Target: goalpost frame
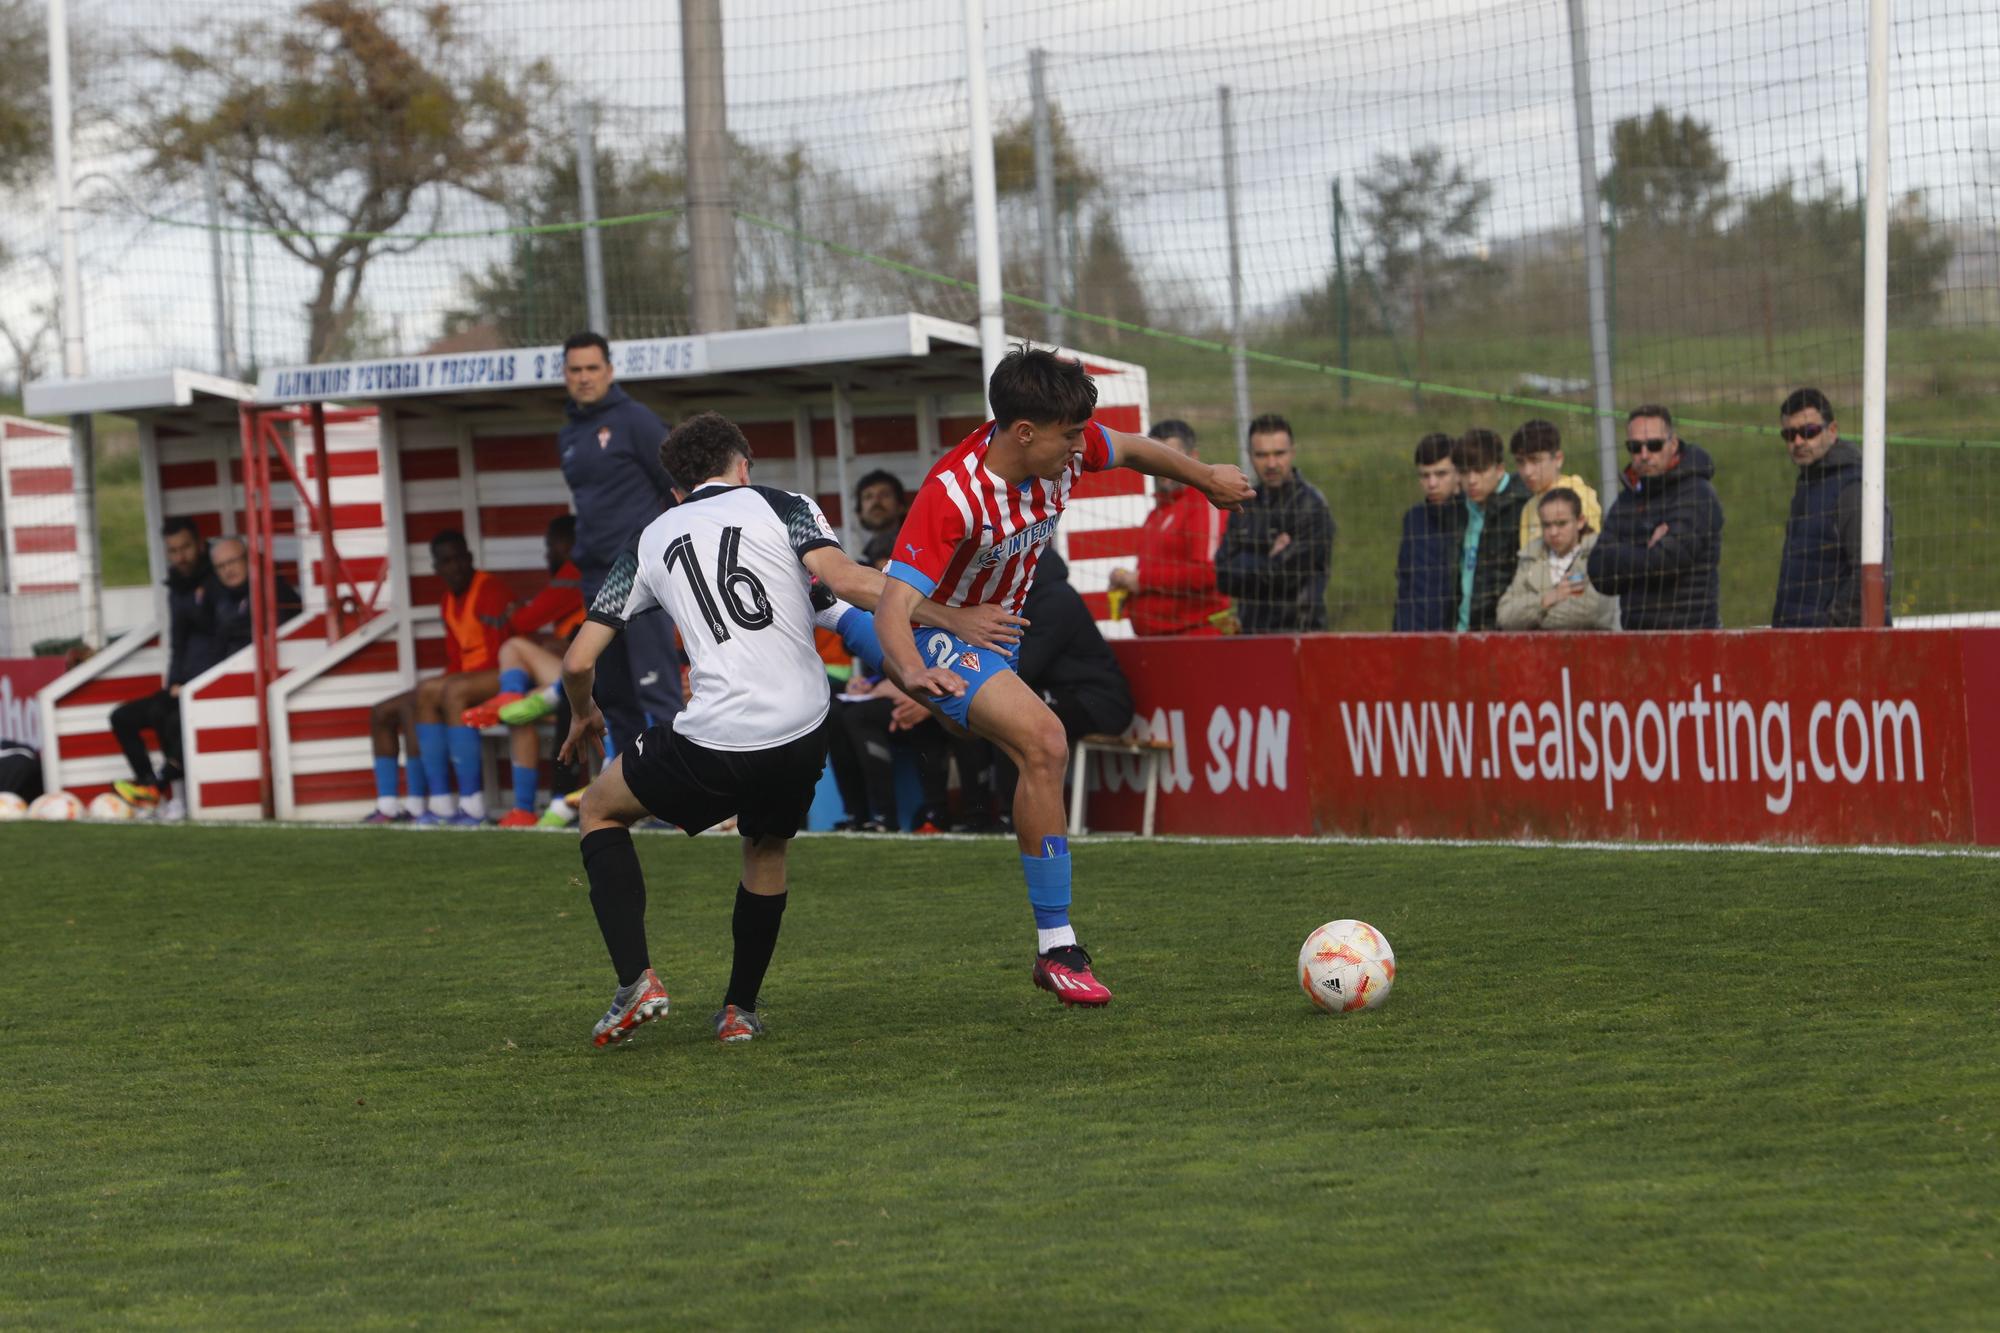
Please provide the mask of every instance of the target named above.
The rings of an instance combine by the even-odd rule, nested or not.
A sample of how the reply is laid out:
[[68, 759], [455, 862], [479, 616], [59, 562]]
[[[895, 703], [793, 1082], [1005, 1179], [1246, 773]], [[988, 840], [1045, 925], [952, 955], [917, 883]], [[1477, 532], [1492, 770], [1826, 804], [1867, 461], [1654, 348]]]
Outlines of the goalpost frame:
[[1888, 105], [1888, 0], [1868, 0], [1867, 161], [1865, 196], [1865, 231], [1861, 560], [1862, 625], [1878, 629], [1886, 623], [1886, 590], [1884, 573], [1887, 268], [1887, 182], [1889, 166]]

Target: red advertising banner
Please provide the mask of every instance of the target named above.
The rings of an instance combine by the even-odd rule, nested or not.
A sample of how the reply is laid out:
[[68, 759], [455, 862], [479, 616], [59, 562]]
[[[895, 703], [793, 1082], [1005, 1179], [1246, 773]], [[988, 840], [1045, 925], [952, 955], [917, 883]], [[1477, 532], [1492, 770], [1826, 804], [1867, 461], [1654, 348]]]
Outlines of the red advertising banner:
[[1970, 842], [1974, 812], [1961, 632], [1760, 632], [1685, 634], [1362, 636], [1303, 641], [1300, 666], [1313, 762], [1314, 815], [1324, 831], [1380, 835], [1513, 836], [1820, 842]]
[[34, 698], [42, 688], [65, 671], [65, 663], [61, 657], [15, 658], [0, 659], [0, 739], [20, 742], [40, 749], [42, 732], [39, 707]]
[[[2000, 629], [1557, 635], [1368, 635], [1124, 641], [1114, 645], [1134, 689], [1140, 732], [1172, 738], [1175, 757], [1164, 767], [1157, 827], [1160, 833], [1571, 838], [1822, 843], [2000, 843]], [[1138, 761], [1111, 759], [1093, 776], [1089, 823], [1098, 829], [1138, 827]]]
[[[1132, 687], [1137, 713], [1135, 726], [1142, 734], [1171, 738], [1175, 749], [1161, 763], [1156, 830], [1163, 833], [1293, 835], [1310, 830], [1312, 821], [1299, 708], [1297, 657], [1301, 640], [1286, 637], [1119, 640], [1112, 645]], [[1087, 818], [1093, 829], [1139, 829], [1144, 786], [1139, 760], [1105, 755], [1094, 762]]]

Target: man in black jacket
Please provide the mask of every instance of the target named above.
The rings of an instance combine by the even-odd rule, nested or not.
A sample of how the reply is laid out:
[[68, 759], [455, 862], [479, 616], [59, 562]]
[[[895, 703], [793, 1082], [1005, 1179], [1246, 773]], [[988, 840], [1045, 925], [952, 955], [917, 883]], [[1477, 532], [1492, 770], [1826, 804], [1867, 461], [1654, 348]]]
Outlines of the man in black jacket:
[[1325, 592], [1336, 528], [1326, 498], [1296, 472], [1292, 430], [1285, 418], [1268, 413], [1254, 420], [1249, 429], [1250, 455], [1260, 483], [1251, 500], [1232, 516], [1216, 556], [1217, 586], [1223, 594], [1232, 598], [1242, 633], [1290, 633], [1324, 630], [1327, 623]]
[[1518, 566], [1520, 517], [1528, 498], [1528, 487], [1506, 469], [1506, 456], [1500, 435], [1489, 429], [1473, 428], [1453, 443], [1452, 459], [1458, 471], [1465, 515], [1458, 573], [1456, 628], [1461, 631], [1485, 631], [1497, 628], [1497, 607]]
[[[254, 625], [251, 603], [251, 575], [247, 545], [240, 538], [220, 538], [211, 549], [213, 571], [206, 593], [211, 632], [218, 646], [218, 662], [248, 645], [252, 642]], [[296, 615], [301, 609], [300, 595], [283, 577], [275, 575], [277, 617], [280, 623]]]
[[[1861, 625], [1861, 456], [1855, 445], [1840, 438], [1830, 401], [1816, 388], [1802, 388], [1789, 395], [1780, 408], [1781, 430], [1790, 458], [1800, 468], [1786, 526], [1772, 620], [1773, 627], [1852, 627]], [[1883, 557], [1886, 584], [1890, 560], [1889, 517], [1885, 503]]]
[[1715, 461], [1699, 446], [1679, 439], [1668, 408], [1645, 404], [1628, 414], [1626, 447], [1632, 459], [1624, 474], [1625, 487], [1605, 515], [1605, 528], [1589, 558], [1588, 579], [1599, 592], [1619, 598], [1621, 627], [1639, 631], [1720, 628], [1719, 578], [1724, 513], [1712, 482]]
[[[1028, 620], [1015, 666], [1021, 679], [1041, 695], [1061, 722], [1071, 745], [1082, 735], [1097, 733], [1118, 734], [1131, 724], [1135, 706], [1121, 667], [1080, 595], [1067, 581], [1067, 565], [1053, 549], [1046, 549], [1036, 567], [1034, 581], [1020, 613]], [[996, 751], [996, 777], [1001, 809], [1010, 808], [1016, 776], [1012, 763]]]
[[[113, 782], [115, 791], [137, 810], [150, 811], [160, 804], [167, 786], [181, 777], [183, 754], [179, 696], [182, 686], [222, 659], [206, 604], [213, 571], [206, 548], [191, 517], [169, 517], [161, 527], [167, 564], [168, 664], [163, 689], [119, 705], [110, 712], [109, 726], [132, 770], [132, 779]], [[156, 770], [142, 732], [152, 730], [162, 755], [162, 766]]]
[[1459, 500], [1460, 480], [1452, 455], [1455, 439], [1443, 433], [1428, 433], [1420, 439], [1415, 452], [1415, 463], [1424, 498], [1404, 513], [1396, 567], [1397, 593], [1391, 628], [1397, 632], [1448, 631], [1455, 627], [1463, 537], [1469, 514]]

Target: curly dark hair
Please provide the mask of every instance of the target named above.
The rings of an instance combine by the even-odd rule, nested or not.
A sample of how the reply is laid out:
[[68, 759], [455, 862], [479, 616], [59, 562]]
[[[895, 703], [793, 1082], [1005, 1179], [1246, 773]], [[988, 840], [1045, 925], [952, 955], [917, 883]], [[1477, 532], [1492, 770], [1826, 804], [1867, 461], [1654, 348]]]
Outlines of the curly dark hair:
[[691, 492], [704, 482], [725, 472], [735, 456], [751, 457], [751, 446], [741, 430], [732, 422], [717, 412], [706, 411], [687, 418], [675, 426], [660, 448], [661, 462], [680, 490]]

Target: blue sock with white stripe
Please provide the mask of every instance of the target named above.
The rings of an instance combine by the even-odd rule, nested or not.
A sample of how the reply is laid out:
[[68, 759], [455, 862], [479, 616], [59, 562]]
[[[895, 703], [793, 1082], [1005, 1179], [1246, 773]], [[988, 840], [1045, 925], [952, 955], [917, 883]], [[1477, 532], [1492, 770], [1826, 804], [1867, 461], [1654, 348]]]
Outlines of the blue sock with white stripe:
[[1040, 856], [1021, 855], [1021, 859], [1030, 902], [1037, 928], [1039, 953], [1076, 942], [1069, 919], [1072, 883], [1071, 862], [1066, 837], [1049, 836], [1042, 839]]
[[423, 784], [427, 795], [448, 795], [451, 791], [451, 764], [445, 724], [420, 722], [416, 726], [423, 771]]
[[393, 800], [398, 796], [399, 765], [396, 756], [375, 756], [373, 760], [373, 771], [378, 798]]
[[499, 673], [499, 689], [501, 693], [527, 694], [533, 687], [532, 677], [527, 670], [519, 668], [508, 668]]
[[512, 768], [515, 809], [530, 812], [534, 810], [539, 784], [538, 766], [515, 763]]

